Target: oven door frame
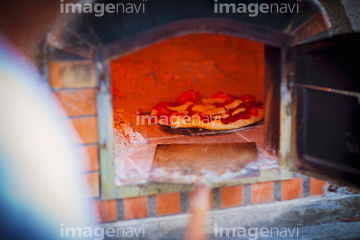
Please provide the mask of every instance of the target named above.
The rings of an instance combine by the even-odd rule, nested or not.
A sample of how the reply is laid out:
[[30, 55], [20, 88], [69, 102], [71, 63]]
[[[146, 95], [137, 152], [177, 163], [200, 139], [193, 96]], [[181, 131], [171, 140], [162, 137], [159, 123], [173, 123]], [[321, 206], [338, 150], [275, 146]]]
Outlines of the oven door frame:
[[[320, 110], [327, 107], [324, 103], [307, 101], [316, 98], [311, 96], [329, 96], [329, 99], [344, 99], [344, 103], [348, 102], [354, 110], [354, 102], [358, 101], [358, 110], [360, 106], [360, 83], [354, 85], [354, 79], [360, 79], [360, 70], [355, 70], [344, 79], [339, 73], [349, 72], [351, 63], [335, 59], [337, 52], [339, 59], [347, 59], [349, 54], [360, 53], [360, 47], [353, 44], [360, 40], [360, 34], [349, 34], [287, 48], [283, 50], [283, 80], [282, 84], [281, 125], [281, 139], [282, 143], [280, 148], [281, 159], [287, 163], [291, 170], [307, 175], [341, 184], [360, 187], [360, 163], [356, 166], [352, 158], [360, 160], [360, 142], [345, 142], [340, 133], [331, 141], [324, 139], [323, 144], [311, 145], [314, 141], [314, 135], [309, 131], [315, 131], [314, 126], [334, 126], [335, 124], [328, 124], [316, 117], [310, 119], [316, 105]], [[350, 106], [343, 104], [344, 112], [336, 113], [348, 116], [346, 123], [350, 126], [344, 126], [345, 122], [336, 122], [340, 128], [349, 129], [349, 133], [360, 133], [360, 126], [356, 127], [351, 121], [359, 118], [360, 113], [346, 111]], [[318, 74], [311, 69], [312, 65], [325, 69], [331, 69], [332, 73], [328, 83], [317, 80]], [[322, 157], [326, 151], [340, 154], [339, 148], [333, 147], [336, 141], [338, 146], [344, 145], [341, 152], [341, 159], [333, 157]], [[340, 131], [333, 131], [332, 128], [327, 128], [330, 135], [335, 136]], [[359, 150], [348, 149], [344, 147], [350, 144]], [[305, 61], [311, 61], [310, 66], [299, 65]], [[336, 81], [346, 82], [346, 84], [336, 84]], [[306, 74], [299, 73], [307, 70]], [[320, 68], [319, 72], [325, 73]]]

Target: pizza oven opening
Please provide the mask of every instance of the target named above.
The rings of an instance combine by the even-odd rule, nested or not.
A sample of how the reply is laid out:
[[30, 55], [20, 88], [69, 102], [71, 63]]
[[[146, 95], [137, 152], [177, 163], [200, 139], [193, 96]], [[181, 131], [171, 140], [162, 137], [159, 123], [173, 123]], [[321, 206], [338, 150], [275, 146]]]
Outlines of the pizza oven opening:
[[[154, 173], [153, 161], [156, 149], [159, 144], [187, 144], [212, 143], [255, 142], [258, 156], [244, 167], [240, 177], [254, 177], [259, 176], [260, 168], [279, 168], [276, 140], [279, 136], [275, 126], [271, 126], [271, 118], [275, 123], [279, 113], [276, 107], [280, 103], [273, 95], [272, 88], [265, 84], [265, 47], [263, 43], [226, 35], [216, 34], [193, 34], [168, 39], [149, 46], [143, 49], [129, 53], [111, 61], [110, 65], [111, 77], [111, 89], [114, 119], [114, 161], [116, 185], [139, 184], [151, 180], [160, 181], [168, 178], [172, 170], [158, 174]], [[173, 102], [183, 93], [192, 90], [200, 93], [202, 97], [210, 97], [219, 92], [225, 93], [240, 97], [249, 94], [257, 98], [264, 106], [267, 116], [259, 122], [240, 128], [228, 130], [208, 130], [201, 128], [183, 128], [164, 126], [155, 123], [150, 114], [154, 105], [164, 101]], [[275, 60], [274, 56], [268, 48], [266, 52]], [[224, 164], [219, 158], [218, 165]], [[275, 81], [271, 79], [271, 86]], [[222, 177], [218, 176], [221, 182]]]

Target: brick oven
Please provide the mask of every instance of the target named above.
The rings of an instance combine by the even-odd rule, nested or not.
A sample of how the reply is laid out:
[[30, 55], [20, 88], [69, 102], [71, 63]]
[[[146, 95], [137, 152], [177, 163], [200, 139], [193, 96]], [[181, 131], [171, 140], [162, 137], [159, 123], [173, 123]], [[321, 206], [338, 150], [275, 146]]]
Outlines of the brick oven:
[[[214, 1], [171, 1], [159, 0], [146, 2], [146, 11], [141, 14], [106, 14], [101, 17], [83, 13], [65, 15], [48, 35], [46, 44], [47, 58], [46, 71], [51, 86], [67, 113], [66, 119], [72, 122], [81, 137], [81, 142], [73, 143], [76, 147], [87, 151], [91, 161], [82, 165], [92, 191], [91, 198], [99, 208], [104, 222], [182, 213], [188, 211], [194, 185], [169, 181], [154, 181], [149, 178], [156, 144], [187, 143], [256, 142], [258, 159], [247, 173], [238, 178], [222, 179], [212, 182], [211, 207], [215, 209], [285, 200], [322, 194], [328, 182], [317, 179], [340, 179], [344, 182], [359, 185], [357, 178], [359, 171], [359, 127], [354, 123], [359, 122], [359, 84], [355, 82], [360, 73], [348, 58], [347, 44], [353, 44], [355, 53], [359, 49], [356, 35], [339, 37], [315, 41], [330, 36], [330, 21], [318, 1], [301, 1], [299, 13], [263, 14], [255, 18], [244, 14], [214, 13]], [[182, 93], [191, 89], [199, 91], [208, 96], [219, 91], [237, 95], [252, 94], [265, 104], [265, 117], [263, 121], [242, 129], [224, 132], [189, 129], [172, 129], [153, 124], [141, 125], [138, 121], [142, 113], [148, 113], [157, 102], [174, 99]], [[122, 138], [121, 131], [129, 131], [124, 135], [141, 136], [145, 143], [128, 149], [129, 141]], [[118, 124], [126, 124], [127, 129], [117, 130]], [[293, 174], [290, 170], [312, 176]], [[287, 0], [288, 5], [298, 2]], [[338, 81], [341, 76], [347, 77], [342, 81]], [[335, 131], [338, 122], [342, 123]], [[334, 111], [336, 116], [328, 115]], [[333, 142], [328, 136], [336, 138]]]

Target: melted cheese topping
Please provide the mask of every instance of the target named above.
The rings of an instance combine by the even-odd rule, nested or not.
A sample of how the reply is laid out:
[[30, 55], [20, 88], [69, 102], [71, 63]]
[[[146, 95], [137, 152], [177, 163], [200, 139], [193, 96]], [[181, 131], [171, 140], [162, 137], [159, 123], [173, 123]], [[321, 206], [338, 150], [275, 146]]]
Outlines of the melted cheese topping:
[[226, 102], [225, 101], [225, 99], [223, 98], [205, 98], [201, 100], [203, 102], [201, 103], [207, 104], [222, 103]]
[[220, 119], [224, 119], [230, 116], [229, 114], [223, 114], [221, 115], [217, 115], [212, 118], [216, 120]]
[[152, 109], [151, 114], [151, 116], [153, 116], [157, 114], [157, 110], [156, 109]]
[[203, 112], [211, 110], [215, 108], [215, 106], [213, 105], [194, 105], [192, 108], [193, 111]]
[[228, 110], [235, 108], [240, 104], [244, 102], [238, 99], [236, 99], [236, 100], [229, 104], [224, 107]]
[[212, 110], [203, 112], [204, 115], [211, 115], [209, 116], [213, 115], [224, 114], [227, 110], [225, 108], [221, 107], [220, 108], [216, 108]]
[[240, 108], [236, 110], [231, 114], [234, 115], [238, 113], [246, 111], [246, 108]]
[[175, 107], [168, 107], [169, 110], [174, 111], [178, 111], [176, 112], [187, 114], [186, 108], [187, 109], [190, 105], [194, 105], [194, 103], [190, 102], [186, 102], [185, 104]]
[[165, 119], [159, 119], [159, 124], [164, 125], [168, 125], [168, 121]]

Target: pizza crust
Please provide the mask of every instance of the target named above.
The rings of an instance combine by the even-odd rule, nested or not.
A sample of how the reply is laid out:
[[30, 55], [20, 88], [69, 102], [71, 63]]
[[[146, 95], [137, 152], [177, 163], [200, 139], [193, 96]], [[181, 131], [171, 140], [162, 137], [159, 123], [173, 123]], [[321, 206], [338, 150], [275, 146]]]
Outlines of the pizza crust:
[[240, 119], [234, 122], [227, 124], [223, 124], [221, 121], [217, 120], [207, 123], [208, 124], [203, 123], [200, 125], [201, 127], [202, 128], [210, 130], [227, 130], [241, 128], [246, 126], [251, 125], [262, 120], [264, 117], [264, 111], [263, 109], [259, 109], [258, 112], [258, 117], [253, 115], [248, 119]]

